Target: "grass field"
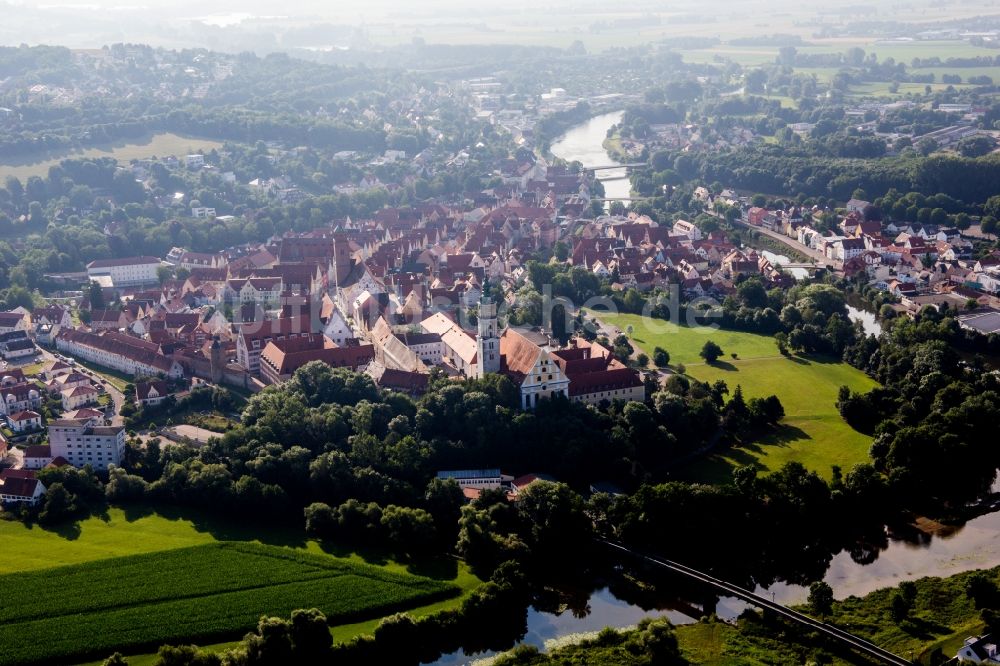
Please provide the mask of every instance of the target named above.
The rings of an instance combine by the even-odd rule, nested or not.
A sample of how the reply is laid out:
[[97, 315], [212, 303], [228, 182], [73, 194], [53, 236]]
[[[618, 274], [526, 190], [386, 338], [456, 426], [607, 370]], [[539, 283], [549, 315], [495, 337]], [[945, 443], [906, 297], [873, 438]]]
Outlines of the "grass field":
[[72, 158], [87, 158], [112, 157], [122, 162], [155, 156], [162, 157], [170, 155], [181, 156], [202, 150], [206, 152], [223, 147], [221, 142], [205, 139], [186, 137], [170, 133], [164, 133], [150, 136], [144, 139], [129, 143], [121, 142], [100, 145], [63, 153], [46, 153], [28, 157], [20, 156], [0, 160], [0, 181], [11, 175], [24, 180], [33, 175], [46, 176], [50, 166], [58, 165], [61, 160]]
[[[6, 556], [0, 560], [0, 581], [11, 580], [10, 574], [51, 577], [53, 567], [93, 564], [99, 567], [136, 555], [150, 554], [153, 562], [146, 570], [160, 572], [159, 558], [166, 556], [169, 560], [178, 549], [216, 544], [220, 541], [238, 541], [284, 547], [275, 550], [294, 556], [318, 556], [341, 566], [374, 569], [388, 577], [415, 574], [443, 586], [455, 588], [455, 595], [448, 599], [415, 597], [406, 602], [407, 612], [419, 616], [455, 607], [482, 582], [463, 563], [450, 559], [419, 565], [405, 565], [391, 560], [382, 553], [371, 551], [361, 553], [337, 548], [306, 539], [300, 529], [264, 528], [254, 525], [238, 525], [196, 513], [181, 511], [154, 512], [143, 506], [126, 510], [111, 508], [105, 513], [56, 530], [49, 530], [12, 521], [0, 521], [0, 539]], [[335, 624], [331, 630], [335, 640], [346, 640], [358, 634], [370, 632], [382, 617], [396, 610], [383, 611], [376, 604], [369, 610]], [[128, 649], [133, 666], [152, 664], [154, 647]], [[309, 590], [296, 598], [295, 608], [311, 605], [324, 606], [308, 597]], [[288, 613], [276, 606], [257, 609], [252, 624], [263, 613]], [[210, 648], [221, 650], [231, 646], [231, 642], [216, 643], [211, 638], [204, 640]], [[106, 655], [102, 652], [93, 656], [98, 665]], [[231, 641], [243, 633], [236, 631]], [[248, 578], [260, 578], [256, 572]], [[0, 646], [7, 641], [0, 636]]]
[[110, 384], [120, 391], [124, 391], [127, 384], [134, 382], [135, 378], [97, 364], [84, 361], [78, 358], [74, 358], [75, 362], [79, 365], [101, 376]]
[[458, 586], [331, 557], [258, 544], [221, 542], [188, 548], [102, 560], [54, 569], [0, 576], [7, 598], [0, 612], [0, 664], [28, 663], [51, 659], [106, 654], [116, 649], [157, 646], [165, 642], [239, 635], [254, 626], [262, 613], [286, 616], [296, 608], [319, 607], [333, 622], [380, 614], [432, 598], [459, 594]]
[[[600, 315], [602, 320], [626, 332], [629, 325], [633, 327], [632, 340], [651, 357], [654, 347], [662, 347], [668, 351], [673, 365], [683, 364], [688, 375], [702, 381], [725, 380], [731, 392], [739, 384], [746, 397], [778, 396], [787, 414], [777, 431], [758, 443], [717, 453], [689, 465], [680, 473], [693, 479], [714, 482], [726, 480], [735, 466], [751, 464], [766, 472], [776, 470], [789, 461], [797, 461], [829, 478], [832, 465], [839, 465], [846, 471], [857, 463], [867, 461], [871, 439], [848, 426], [840, 416], [835, 404], [839, 387], [846, 384], [856, 391], [865, 391], [875, 386], [874, 381], [845, 363], [821, 358], [781, 357], [772, 337], [743, 332], [677, 327], [658, 319], [651, 322], [659, 330], [650, 330], [639, 315]], [[713, 365], [708, 365], [697, 355], [707, 339], [715, 341], [724, 350], [724, 356]]]

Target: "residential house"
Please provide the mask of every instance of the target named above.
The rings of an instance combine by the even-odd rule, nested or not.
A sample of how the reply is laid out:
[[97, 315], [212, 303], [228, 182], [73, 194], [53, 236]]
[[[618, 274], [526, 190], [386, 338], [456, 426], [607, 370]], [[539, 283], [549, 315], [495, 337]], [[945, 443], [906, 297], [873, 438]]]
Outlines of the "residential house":
[[75, 410], [85, 406], [96, 404], [98, 402], [99, 392], [91, 386], [78, 386], [73, 388], [67, 389], [61, 392], [61, 399], [63, 410], [66, 411]]
[[957, 653], [956, 658], [959, 662], [966, 663], [994, 665], [1000, 664], [1000, 653], [995, 642], [989, 634], [981, 637], [972, 637], [966, 638], [962, 646]]
[[80, 386], [91, 386], [91, 379], [79, 372], [73, 371], [67, 373], [58, 375], [45, 385], [50, 393], [57, 394], [70, 389]]
[[7, 416], [28, 410], [37, 410], [41, 408], [42, 398], [38, 386], [32, 383], [19, 383], [0, 386], [0, 414]]
[[100, 309], [91, 311], [90, 323], [89, 325], [92, 331], [112, 330], [114, 331], [126, 329], [132, 321], [127, 312], [120, 309]]
[[846, 205], [846, 209], [848, 213], [856, 213], [863, 214], [867, 208], [871, 206], [871, 203], [867, 201], [851, 198]]
[[694, 223], [684, 220], [677, 220], [673, 226], [673, 233], [676, 235], [685, 236], [692, 241], [698, 241], [703, 239], [701, 230]]
[[531, 473], [513, 479], [510, 483], [511, 492], [515, 497], [523, 492], [530, 485], [538, 481], [556, 482], [556, 479], [550, 475], [539, 473]]
[[417, 396], [421, 395], [426, 392], [429, 384], [429, 373], [409, 371], [386, 367], [379, 362], [371, 362], [365, 371], [379, 387], [391, 391]]
[[17, 330], [4, 333], [0, 333], [0, 351], [5, 359], [10, 360], [31, 356], [37, 353], [37, 348], [26, 332], [22, 330]]
[[16, 433], [23, 433], [42, 428], [42, 418], [40, 414], [31, 410], [25, 410], [8, 416], [7, 419], [12, 431]]
[[39, 502], [46, 492], [46, 488], [37, 478], [17, 475], [8, 474], [12, 470], [5, 470], [0, 475], [0, 503], [7, 504], [25, 503], [34, 506]]
[[25, 469], [33, 470], [42, 469], [52, 461], [53, 457], [51, 447], [47, 445], [32, 445], [25, 448], [23, 459]]
[[439, 312], [421, 321], [421, 328], [423, 332], [437, 335], [440, 339], [443, 346], [440, 363], [454, 368], [458, 373], [471, 377], [475, 375], [477, 362], [477, 341], [475, 336], [461, 328], [458, 324], [444, 314]]
[[155, 406], [159, 405], [167, 399], [171, 394], [168, 383], [161, 380], [156, 380], [152, 381], [135, 383], [135, 403], [137, 407], [151, 406]]
[[444, 345], [440, 335], [435, 333], [399, 333], [395, 335], [398, 338], [425, 363], [432, 365], [436, 365], [441, 363], [444, 350]]
[[266, 307], [272, 307], [278, 304], [283, 290], [283, 285], [281, 277], [252, 277], [243, 279], [232, 279], [227, 282], [225, 294], [226, 301], [232, 303], [258, 303]]
[[0, 334], [9, 333], [15, 331], [28, 331], [28, 321], [23, 312], [16, 311], [8, 311], [0, 312]]

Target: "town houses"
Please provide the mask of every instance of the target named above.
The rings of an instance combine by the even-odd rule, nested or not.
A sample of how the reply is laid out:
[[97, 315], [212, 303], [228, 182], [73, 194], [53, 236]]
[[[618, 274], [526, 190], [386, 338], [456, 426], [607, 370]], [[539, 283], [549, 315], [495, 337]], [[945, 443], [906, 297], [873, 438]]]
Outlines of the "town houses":
[[[23, 330], [61, 353], [136, 379], [135, 403], [151, 406], [165, 399], [161, 382], [191, 377], [253, 391], [285, 380], [311, 360], [367, 373], [385, 388], [419, 394], [434, 367], [453, 379], [504, 373], [519, 387], [526, 410], [554, 396], [596, 404], [602, 401], [645, 399], [640, 373], [603, 346], [576, 340], [558, 342], [548, 328], [506, 325], [498, 310], [528, 279], [526, 259], [562, 243], [570, 249], [565, 261], [622, 290], [681, 284], [687, 294], [700, 295], [728, 287], [737, 274], [754, 271], [770, 275], [757, 256], [733, 256], [723, 269], [723, 259], [740, 249], [684, 219], [664, 227], [643, 216], [591, 216], [590, 175], [550, 164], [522, 153], [501, 165], [504, 185], [487, 188], [460, 205], [435, 203], [377, 210], [369, 219], [336, 219], [307, 231], [287, 231], [251, 244], [208, 252], [178, 245], [161, 258], [140, 256], [95, 260], [88, 265], [88, 280], [100, 290], [100, 299], [83, 298], [78, 321], [59, 305], [6, 315], [8, 331]], [[46, 380], [47, 391], [61, 398], [67, 411], [86, 407], [97, 399], [90, 386], [63, 372]], [[10, 387], [12, 411], [36, 410], [22, 389]]]

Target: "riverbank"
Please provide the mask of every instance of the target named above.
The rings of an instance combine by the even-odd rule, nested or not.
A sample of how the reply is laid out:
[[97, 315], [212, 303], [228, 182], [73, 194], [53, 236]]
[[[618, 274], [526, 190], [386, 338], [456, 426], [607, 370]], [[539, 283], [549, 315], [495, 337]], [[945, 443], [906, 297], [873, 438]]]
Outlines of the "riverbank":
[[625, 153], [622, 143], [620, 132], [616, 130], [601, 143], [610, 158], [618, 162], [628, 162], [628, 157]]
[[[966, 637], [980, 635], [985, 628], [978, 608], [965, 592], [968, 582], [977, 572], [959, 573], [946, 578], [928, 577], [914, 581], [909, 588], [912, 599], [907, 610], [895, 597], [909, 598], [904, 587], [888, 587], [874, 591], [863, 597], [851, 597], [833, 603], [830, 612], [822, 618], [827, 622], [868, 640], [906, 659], [912, 658], [919, 664], [936, 664], [955, 655]], [[710, 666], [733, 663], [735, 657], [740, 663], [799, 664], [809, 661], [828, 663], [814, 658], [820, 652], [826, 652], [828, 648], [811, 640], [803, 640], [799, 632], [786, 628], [783, 623], [765, 620], [756, 611], [750, 611], [734, 624], [713, 620], [677, 627], [676, 634], [684, 656], [694, 663]], [[996, 584], [1000, 584], [1000, 567], [986, 570], [986, 575]], [[796, 609], [817, 617], [813, 609], [803, 604]], [[831, 663], [850, 663], [833, 654]]]
[[[575, 663], [658, 663], [656, 656], [672, 655], [671, 663], [686, 663], [704, 666], [799, 666], [804, 663], [852, 666], [877, 663], [859, 653], [816, 632], [805, 631], [774, 614], [748, 609], [735, 621], [729, 623], [711, 615], [698, 622], [670, 628], [662, 625], [657, 633], [661, 641], [642, 640], [643, 633], [652, 625], [640, 622], [636, 628], [586, 632], [544, 642], [544, 654], [538, 653], [542, 646], [523, 646], [497, 657], [497, 665], [532, 664], [538, 666]], [[939, 664], [955, 655], [966, 637], [981, 635], [985, 627], [975, 602], [965, 592], [974, 572], [943, 578], [924, 578], [908, 585], [877, 590], [862, 598], [852, 597], [823, 610], [804, 606], [797, 609], [917, 664]], [[978, 600], [993, 598], [988, 605], [997, 605], [996, 587], [1000, 569], [986, 570], [978, 587], [985, 590]]]

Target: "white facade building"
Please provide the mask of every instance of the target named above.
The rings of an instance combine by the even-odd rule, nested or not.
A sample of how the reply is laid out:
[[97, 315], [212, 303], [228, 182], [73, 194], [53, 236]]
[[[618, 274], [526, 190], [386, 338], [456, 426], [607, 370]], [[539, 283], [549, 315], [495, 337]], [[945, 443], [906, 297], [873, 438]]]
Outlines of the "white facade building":
[[110, 464], [121, 465], [125, 452], [125, 426], [92, 426], [87, 419], [61, 419], [50, 422], [48, 429], [52, 457], [63, 457], [71, 464], [78, 467], [90, 464], [95, 470], [106, 470]]
[[128, 258], [98, 260], [90, 262], [87, 266], [88, 277], [92, 280], [102, 277], [110, 277], [112, 284], [117, 287], [139, 286], [159, 282], [157, 271], [161, 264], [160, 258], [146, 256], [126, 257]]

